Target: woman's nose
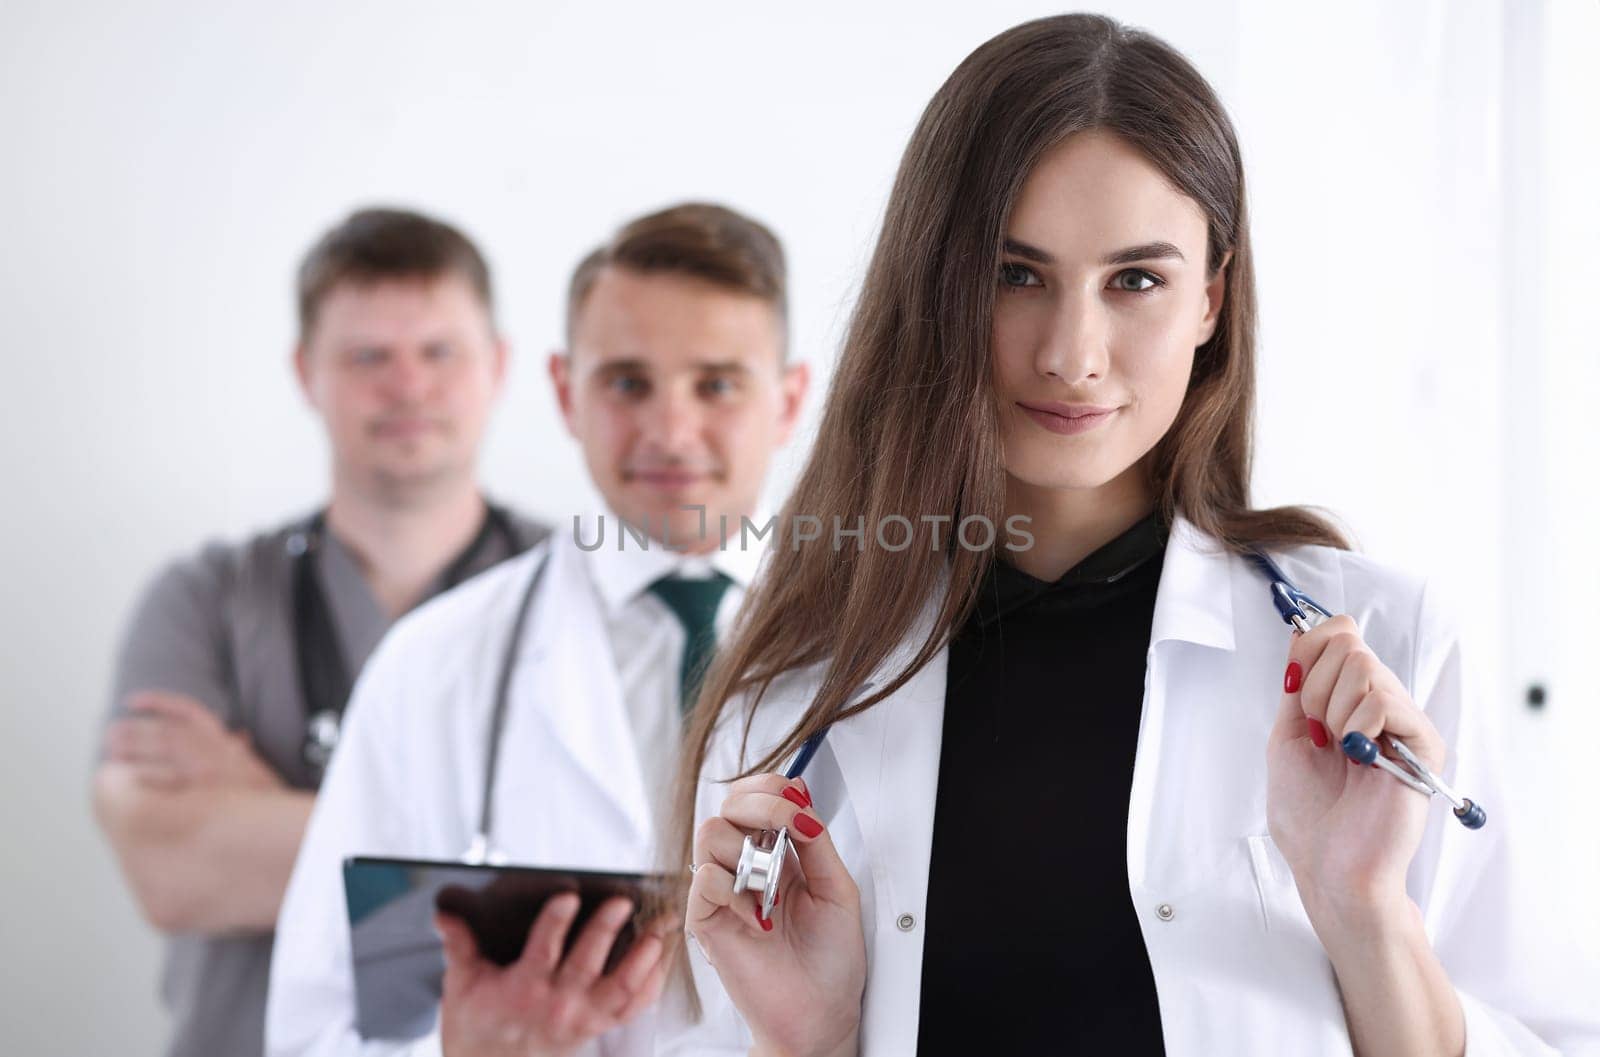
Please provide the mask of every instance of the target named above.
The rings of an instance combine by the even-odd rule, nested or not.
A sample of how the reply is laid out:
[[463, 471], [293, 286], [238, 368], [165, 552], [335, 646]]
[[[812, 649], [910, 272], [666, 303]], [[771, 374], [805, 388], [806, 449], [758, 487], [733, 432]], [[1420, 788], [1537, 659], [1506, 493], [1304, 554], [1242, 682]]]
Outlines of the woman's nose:
[[1081, 293], [1070, 293], [1062, 296], [1054, 311], [1046, 319], [1045, 330], [1039, 337], [1035, 361], [1036, 370], [1042, 375], [1051, 377], [1070, 385], [1101, 378], [1107, 370], [1109, 358], [1107, 350], [1107, 321], [1097, 298]]

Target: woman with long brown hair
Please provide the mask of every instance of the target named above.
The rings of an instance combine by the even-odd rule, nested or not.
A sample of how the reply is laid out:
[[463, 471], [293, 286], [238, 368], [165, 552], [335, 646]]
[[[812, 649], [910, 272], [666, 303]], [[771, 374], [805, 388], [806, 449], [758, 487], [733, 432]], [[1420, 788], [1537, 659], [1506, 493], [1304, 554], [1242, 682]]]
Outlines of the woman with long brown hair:
[[[1473, 713], [1461, 707], [1460, 656], [1437, 601], [1418, 582], [1351, 553], [1336, 527], [1306, 508], [1253, 509], [1249, 500], [1255, 305], [1242, 164], [1232, 125], [1207, 82], [1167, 44], [1101, 17], [1078, 15], [1032, 21], [993, 38], [964, 61], [932, 100], [907, 147], [809, 462], [780, 520], [764, 574], [706, 682], [687, 745], [679, 810], [693, 988], [704, 1011], [662, 1042], [668, 1052], [744, 1051], [774, 1055], [1004, 1053], [1364, 1054], [1547, 1053], [1534, 1030], [1515, 1019], [1526, 979], [1495, 902], [1507, 894], [1496, 830], [1474, 835], [1377, 767], [1349, 767], [1337, 746], [1346, 733], [1401, 738], [1431, 769], [1493, 804]], [[796, 848], [771, 915], [734, 879], [745, 836], [786, 826]], [[1289, 635], [1249, 554], [1265, 551], [1338, 618]], [[827, 735], [803, 779], [773, 773], [820, 732]]]

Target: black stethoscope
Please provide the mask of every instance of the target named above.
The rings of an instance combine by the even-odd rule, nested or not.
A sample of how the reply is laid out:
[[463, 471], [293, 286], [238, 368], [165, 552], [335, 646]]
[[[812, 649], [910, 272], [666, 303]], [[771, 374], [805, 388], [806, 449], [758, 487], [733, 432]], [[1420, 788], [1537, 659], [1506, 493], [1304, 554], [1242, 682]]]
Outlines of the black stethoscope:
[[[338, 637], [331, 609], [317, 577], [314, 557], [325, 537], [325, 511], [319, 511], [285, 540], [285, 548], [291, 559], [292, 624], [298, 676], [307, 721], [301, 750], [303, 759], [320, 776], [337, 746], [343, 712], [353, 686], [353, 678]], [[494, 538], [500, 538], [511, 556], [525, 550], [505, 509], [488, 503], [479, 533], [442, 573], [443, 590], [454, 587], [468, 576]]]
[[[1438, 793], [1451, 804], [1455, 816], [1467, 829], [1480, 829], [1487, 819], [1483, 808], [1469, 799], [1461, 797], [1421, 762], [1404, 743], [1390, 735], [1382, 735], [1384, 743], [1398, 758], [1393, 760], [1383, 755], [1376, 744], [1360, 732], [1352, 731], [1343, 738], [1340, 748], [1355, 763], [1377, 766], [1414, 790], [1430, 797]], [[745, 835], [732, 886], [735, 895], [750, 889], [761, 893], [761, 916], [768, 920], [775, 905], [790, 844], [787, 827]], [[1268, 580], [1275, 606], [1282, 620], [1303, 633], [1333, 615], [1294, 584], [1266, 554], [1256, 550], [1245, 557]], [[802, 774], [828, 734], [825, 727], [802, 743], [784, 776], [790, 781]], [[858, 700], [874, 684], [870, 682], [858, 688], [852, 700]]]
[[534, 557], [535, 566], [519, 600], [510, 632], [503, 651], [495, 685], [495, 692], [486, 746], [484, 776], [481, 788], [478, 826], [468, 848], [463, 855], [463, 861], [473, 864], [502, 864], [506, 859], [491, 842], [493, 792], [512, 676], [519, 656], [526, 622], [549, 559], [547, 549]]

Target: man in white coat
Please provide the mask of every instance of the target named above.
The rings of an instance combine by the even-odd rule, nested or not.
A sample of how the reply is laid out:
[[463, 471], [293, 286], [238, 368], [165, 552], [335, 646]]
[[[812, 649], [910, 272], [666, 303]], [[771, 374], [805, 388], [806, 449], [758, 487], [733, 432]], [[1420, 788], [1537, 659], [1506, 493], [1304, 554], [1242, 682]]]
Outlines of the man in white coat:
[[[509, 862], [606, 870], [650, 870], [675, 762], [680, 722], [718, 631], [727, 627], [757, 562], [756, 507], [770, 457], [793, 431], [807, 383], [806, 368], [787, 361], [785, 278], [781, 246], [762, 225], [721, 207], [689, 203], [635, 220], [577, 267], [568, 298], [567, 350], [551, 355], [549, 370], [561, 411], [609, 512], [599, 518], [573, 519], [540, 548], [439, 598], [399, 624], [377, 649], [358, 683], [284, 901], [271, 973], [265, 1042], [271, 1055], [649, 1053], [649, 1007], [665, 969], [658, 940], [644, 940], [608, 975], [596, 969], [625, 915], [601, 910], [565, 960], [560, 952], [577, 900], [553, 899], [535, 923], [522, 959], [503, 969], [480, 957], [463, 925], [441, 918], [446, 960], [439, 1017], [419, 1038], [363, 1039], [359, 1032], [341, 861], [351, 855], [451, 859], [475, 846]], [[504, 714], [495, 706], [505, 666]]]

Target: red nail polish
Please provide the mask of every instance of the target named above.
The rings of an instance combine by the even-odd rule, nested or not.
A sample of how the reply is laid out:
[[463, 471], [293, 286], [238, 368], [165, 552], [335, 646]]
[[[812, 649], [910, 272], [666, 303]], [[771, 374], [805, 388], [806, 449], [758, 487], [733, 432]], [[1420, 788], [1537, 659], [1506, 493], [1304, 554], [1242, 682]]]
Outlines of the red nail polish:
[[1298, 662], [1291, 661], [1286, 669], [1284, 681], [1284, 692], [1292, 694], [1298, 692], [1301, 686], [1302, 670]]
[[787, 786], [782, 791], [782, 796], [786, 799], [800, 807], [804, 808], [810, 806], [809, 801], [802, 791], [792, 786]]
[[1317, 748], [1325, 748], [1330, 741], [1325, 727], [1320, 721], [1313, 717], [1307, 717], [1307, 723], [1310, 737]]
[[773, 924], [770, 920], [762, 918], [761, 911], [761, 907], [758, 905], [755, 909], [756, 919], [764, 931], [770, 932], [773, 928]]
[[820, 822], [810, 816], [803, 814], [798, 814], [793, 821], [794, 828], [807, 838], [813, 838], [823, 833], [823, 827]]

